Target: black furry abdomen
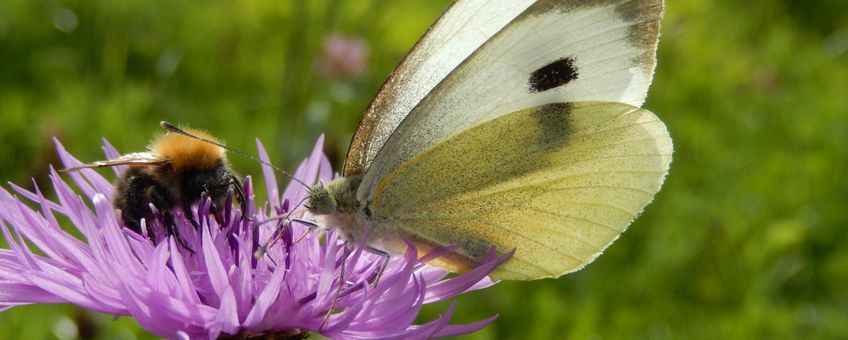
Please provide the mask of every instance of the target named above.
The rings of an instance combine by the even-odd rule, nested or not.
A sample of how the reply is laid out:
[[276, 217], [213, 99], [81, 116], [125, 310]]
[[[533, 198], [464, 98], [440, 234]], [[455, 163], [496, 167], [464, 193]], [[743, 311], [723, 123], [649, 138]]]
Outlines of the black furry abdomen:
[[150, 206], [151, 202], [159, 211], [167, 212], [177, 205], [177, 200], [165, 185], [155, 179], [157, 178], [147, 172], [152, 169], [147, 167], [130, 167], [127, 171], [123, 173], [116, 183], [116, 191], [113, 202], [116, 209], [120, 209], [123, 221], [126, 227], [137, 233], [141, 233], [140, 220], [143, 218], [149, 221], [153, 215]]

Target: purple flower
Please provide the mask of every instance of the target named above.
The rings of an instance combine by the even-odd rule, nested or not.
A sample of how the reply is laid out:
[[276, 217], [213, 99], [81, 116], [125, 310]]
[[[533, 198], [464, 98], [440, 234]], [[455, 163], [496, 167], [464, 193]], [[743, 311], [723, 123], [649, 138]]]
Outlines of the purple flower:
[[[110, 202], [114, 191], [110, 182], [90, 168], [68, 175], [79, 190], [74, 190], [52, 168], [50, 178], [59, 201], [48, 201], [37, 186], [33, 193], [10, 183], [15, 195], [0, 187], [0, 226], [10, 249], [0, 249], [0, 309], [35, 303], [71, 303], [97, 312], [134, 317], [143, 328], [158, 336], [170, 338], [203, 338], [267, 336], [297, 337], [310, 330], [334, 338], [426, 338], [470, 333], [488, 325], [495, 317], [468, 325], [449, 325], [455, 303], [438, 319], [421, 325], [412, 325], [422, 305], [451, 298], [468, 291], [484, 288], [493, 284], [486, 275], [507, 258], [491, 254], [482, 265], [469, 272], [446, 279], [448, 272], [422, 263], [448, 250], [437, 251], [419, 259], [413, 246], [402, 256], [391, 256], [379, 280], [374, 283], [385, 257], [364, 251], [362, 245], [345, 246], [332, 231], [310, 231], [304, 226], [272, 217], [285, 214], [303, 200], [308, 190], [294, 182], [280, 194], [272, 169], [263, 168], [269, 200], [256, 205], [250, 178], [245, 180], [247, 219], [235, 207], [225, 211], [223, 226], [208, 217], [209, 201], [199, 203], [194, 212], [200, 226], [196, 231], [185, 217], [177, 213], [177, 227], [194, 254], [178, 245], [173, 238], [159, 237], [158, 245], [122, 226]], [[323, 137], [317, 143], [311, 156], [301, 164], [294, 176], [308, 183], [331, 180], [332, 170], [326, 157], [321, 153]], [[66, 167], [80, 163], [56, 141], [58, 152]], [[154, 218], [143, 231], [163, 236], [161, 218]], [[82, 241], [62, 229], [59, 222], [70, 222], [82, 235]], [[272, 237], [281, 238], [259, 258], [253, 254]], [[110, 159], [120, 154], [104, 140], [104, 151]], [[266, 152], [257, 141], [262, 159], [267, 160]], [[344, 278], [339, 277], [344, 262]], [[116, 166], [116, 174], [125, 170]]]

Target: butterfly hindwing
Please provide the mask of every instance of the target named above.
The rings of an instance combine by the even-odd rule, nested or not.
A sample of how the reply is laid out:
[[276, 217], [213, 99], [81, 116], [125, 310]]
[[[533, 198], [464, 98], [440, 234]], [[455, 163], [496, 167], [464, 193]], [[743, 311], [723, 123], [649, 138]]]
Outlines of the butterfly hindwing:
[[534, 279], [558, 276], [579, 269], [600, 254], [627, 226], [653, 198], [660, 188], [671, 161], [672, 144], [664, 124], [648, 111], [621, 103], [582, 102], [548, 104], [507, 114], [468, 129], [407, 161], [379, 182], [372, 203], [375, 221], [394, 227], [425, 248], [454, 244], [462, 245], [457, 255], [439, 264], [451, 270], [467, 269], [480, 259], [491, 245], [500, 252], [516, 251], [511, 260], [501, 265], [493, 275], [500, 279]]

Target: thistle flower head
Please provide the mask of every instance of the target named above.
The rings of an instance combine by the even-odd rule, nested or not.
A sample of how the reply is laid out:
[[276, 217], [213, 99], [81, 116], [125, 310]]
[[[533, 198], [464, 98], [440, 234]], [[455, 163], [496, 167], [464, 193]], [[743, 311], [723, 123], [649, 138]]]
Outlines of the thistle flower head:
[[[420, 258], [412, 245], [405, 254], [387, 259], [364, 250], [363, 245], [345, 245], [333, 231], [311, 231], [285, 217], [305, 197], [308, 189], [296, 183], [280, 192], [271, 168], [262, 168], [269, 200], [256, 203], [251, 179], [245, 179], [246, 212], [227, 204], [221, 225], [209, 217], [209, 200], [201, 201], [192, 212], [200, 227], [196, 229], [177, 211], [176, 225], [190, 252], [164, 233], [161, 216], [146, 222], [143, 232], [159, 235], [155, 245], [147, 237], [125, 229], [110, 202], [115, 191], [109, 181], [90, 168], [68, 175], [76, 190], [54, 170], [50, 170], [50, 180], [57, 198], [49, 201], [37, 186], [32, 192], [10, 183], [11, 191], [0, 188], [0, 226], [10, 249], [0, 249], [0, 309], [35, 303], [71, 303], [96, 312], [132, 317], [149, 332], [165, 338], [298, 337], [310, 331], [334, 338], [426, 338], [470, 333], [488, 325], [494, 318], [467, 325], [449, 325], [456, 303], [450, 305], [441, 317], [421, 325], [412, 325], [423, 305], [452, 298], [460, 294], [493, 285], [486, 275], [507, 258], [491, 254], [477, 269], [451, 277], [446, 271], [424, 264], [439, 252]], [[294, 176], [305, 182], [329, 181], [333, 173], [319, 140], [311, 156], [301, 164]], [[66, 167], [80, 164], [56, 141], [59, 154]], [[104, 140], [104, 150], [108, 158], [118, 157], [117, 151]], [[269, 239], [278, 237], [279, 241], [259, 252], [262, 256], [253, 256]], [[75, 237], [59, 225], [71, 225], [82, 237]], [[269, 160], [261, 144], [257, 142], [262, 160]], [[115, 167], [116, 175], [126, 169]]]

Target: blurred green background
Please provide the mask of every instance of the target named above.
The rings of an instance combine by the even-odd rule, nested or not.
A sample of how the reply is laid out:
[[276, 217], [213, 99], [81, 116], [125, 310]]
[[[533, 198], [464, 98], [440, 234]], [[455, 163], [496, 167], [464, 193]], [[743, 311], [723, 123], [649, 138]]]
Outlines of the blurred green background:
[[[659, 52], [659, 65], [646, 107], [666, 121], [675, 143], [675, 158], [665, 187], [635, 224], [597, 261], [580, 272], [555, 280], [501, 283], [491, 289], [461, 297], [456, 322], [474, 321], [499, 313], [499, 321], [469, 338], [848, 338], [848, 102], [848, 4], [843, 0], [761, 0], [748, 2], [695, 0], [668, 2]], [[56, 164], [51, 138], [57, 135], [74, 154], [85, 160], [100, 159], [100, 137], [106, 137], [122, 151], [140, 151], [156, 131], [162, 119], [209, 130], [235, 148], [253, 152], [254, 136], [265, 142], [274, 161], [292, 169], [322, 132], [328, 136], [327, 152], [338, 169], [359, 116], [386, 76], [450, 1], [263, 0], [247, 2], [2, 0], [0, 12], [0, 179], [22, 184], [44, 180], [48, 164]], [[83, 312], [72, 306], [24, 306], [0, 313], [0, 338], [151, 338], [131, 320]], [[244, 174], [259, 174], [256, 164], [233, 157], [234, 167]], [[422, 320], [429, 320], [445, 308], [428, 308]]]

